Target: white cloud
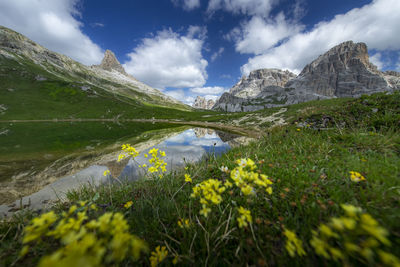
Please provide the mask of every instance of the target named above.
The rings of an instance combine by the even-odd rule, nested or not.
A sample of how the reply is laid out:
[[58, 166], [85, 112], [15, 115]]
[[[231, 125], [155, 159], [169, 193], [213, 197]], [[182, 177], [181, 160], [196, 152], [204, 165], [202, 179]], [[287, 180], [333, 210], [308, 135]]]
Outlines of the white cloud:
[[204, 85], [207, 78], [206, 67], [208, 63], [203, 57], [201, 52], [204, 42], [204, 29], [200, 27], [189, 27], [187, 35], [180, 35], [172, 31], [171, 29], [158, 32], [155, 37], [142, 39], [141, 44], [134, 48], [132, 52], [128, 54], [129, 60], [124, 65], [126, 71], [142, 81], [156, 88], [163, 89], [167, 87], [181, 88], [190, 87], [200, 87]]
[[382, 56], [381, 53], [375, 53], [374, 55], [370, 56], [370, 62], [371, 62], [378, 67], [379, 71], [380, 70], [384, 67], [384, 64], [382, 60]]
[[60, 0], [56, 1], [52, 0], [1, 0], [0, 5], [0, 25], [10, 28], [27, 36], [27, 37], [49, 49], [66, 55], [82, 63], [87, 65], [100, 63], [103, 56], [103, 50], [96, 44], [86, 35], [81, 30], [82, 23], [75, 18], [80, 15], [76, 7], [79, 2], [78, 0]]
[[269, 14], [273, 6], [279, 2], [279, 0], [210, 0], [207, 9], [207, 13], [211, 15], [217, 11], [222, 10], [236, 14], [255, 15], [264, 17], [268, 17]]
[[104, 24], [99, 22], [94, 22], [96, 23], [91, 23], [90, 26], [93, 27], [104, 27], [105, 25]]
[[224, 47], [220, 47], [218, 51], [214, 52], [211, 56], [211, 61], [214, 62], [217, 58], [221, 56], [224, 51]]
[[183, 9], [189, 11], [193, 10], [199, 7], [200, 7], [200, 0], [171, 0], [174, 5], [177, 6], [182, 6]]
[[227, 90], [223, 87], [218, 86], [214, 86], [212, 87], [200, 87], [192, 88], [189, 90], [193, 93], [201, 95], [211, 95], [209, 94], [217, 95]]
[[303, 29], [303, 26], [290, 23], [286, 19], [284, 13], [280, 13], [274, 18], [264, 19], [257, 16], [252, 17], [249, 21], [243, 23], [240, 28], [234, 28], [225, 38], [235, 41], [235, 50], [241, 53], [247, 53], [260, 54], [275, 46], [279, 42], [284, 39], [297, 33]]
[[195, 98], [194, 97], [190, 95], [186, 95], [185, 91], [182, 89], [178, 89], [174, 90], [170, 90], [164, 91], [165, 94], [174, 98], [186, 104], [190, 105], [194, 102]]
[[219, 95], [205, 95], [204, 97], [207, 101], [211, 99], [214, 101], [216, 101], [219, 97]]
[[[267, 50], [263, 53], [250, 58], [247, 63], [241, 67], [242, 74], [247, 74], [252, 70], [260, 68], [275, 68], [288, 69], [293, 71], [299, 73], [304, 66], [313, 60], [319, 55], [325, 52], [330, 48], [346, 40], [352, 40], [356, 42], [365, 42], [370, 49], [374, 49], [378, 51], [391, 50], [400, 50], [400, 17], [398, 13], [400, 9], [400, 1], [396, 0], [376, 0], [371, 3], [360, 8], [355, 8], [345, 14], [336, 15], [331, 21], [323, 21], [315, 25], [311, 30], [298, 33], [291, 36], [280, 44]], [[259, 51], [264, 50], [260, 46]]]

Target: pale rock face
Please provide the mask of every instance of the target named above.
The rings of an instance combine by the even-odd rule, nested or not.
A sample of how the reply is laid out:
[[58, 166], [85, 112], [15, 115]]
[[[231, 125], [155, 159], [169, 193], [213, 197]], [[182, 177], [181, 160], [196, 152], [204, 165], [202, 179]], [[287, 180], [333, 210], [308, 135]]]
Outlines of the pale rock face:
[[214, 106], [215, 102], [211, 99], [210, 99], [207, 101], [204, 97], [198, 96], [197, 96], [193, 105], [194, 108], [201, 109], [210, 109]]
[[289, 71], [284, 71], [277, 69], [260, 69], [250, 72], [249, 77], [243, 77], [235, 86], [230, 89], [230, 93], [236, 97], [249, 98], [255, 97], [265, 90], [269, 86], [278, 86], [282, 87], [291, 79], [297, 76]]
[[380, 71], [373, 64], [369, 62], [369, 57], [367, 47], [364, 43], [355, 43], [348, 41], [334, 47], [305, 67], [298, 77], [290, 81], [286, 86], [296, 88], [296, 90], [307, 91], [321, 95], [331, 97], [358, 97], [364, 94], [369, 94], [390, 89], [388, 84]]
[[214, 107], [215, 101], [211, 99], [210, 99], [207, 101], [207, 104], [206, 109], [212, 109], [213, 105]]
[[334, 47], [309, 64], [305, 66], [301, 73], [296, 77], [292, 74], [287, 72], [285, 76], [283, 71], [274, 69], [268, 69], [252, 71], [248, 77], [244, 77], [231, 89], [229, 93], [224, 93], [213, 107], [213, 109], [231, 112], [244, 111], [252, 111], [272, 107], [293, 104], [313, 100], [340, 97], [358, 97], [364, 94], [370, 94], [378, 92], [387, 91], [400, 90], [400, 74], [393, 71], [380, 72], [373, 64], [369, 62], [369, 58], [367, 46], [363, 43], [355, 43], [351, 41], [347, 41]]
[[218, 99], [213, 108], [215, 110], [221, 110], [230, 112], [251, 111], [272, 107], [278, 104], [286, 103], [287, 96], [290, 90], [285, 90], [283, 87], [289, 80], [296, 77], [294, 73], [277, 69], [261, 69], [250, 72], [249, 77], [243, 77], [235, 86], [230, 89], [229, 93], [225, 93]]
[[100, 65], [97, 65], [101, 68], [105, 70], [110, 71], [115, 70], [121, 73], [126, 75], [126, 73], [124, 69], [120, 63], [117, 59], [114, 53], [110, 50], [106, 50], [105, 53], [104, 57]]

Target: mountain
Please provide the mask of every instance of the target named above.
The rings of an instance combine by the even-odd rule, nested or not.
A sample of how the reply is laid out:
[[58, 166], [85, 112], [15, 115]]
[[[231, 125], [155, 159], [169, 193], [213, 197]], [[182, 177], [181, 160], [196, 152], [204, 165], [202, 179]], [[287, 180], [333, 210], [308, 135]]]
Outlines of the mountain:
[[197, 96], [193, 105], [194, 108], [199, 109], [212, 109], [215, 103], [212, 99], [210, 99], [207, 101], [204, 97], [198, 96]]
[[0, 105], [2, 109], [0, 119], [44, 119], [58, 117], [98, 117], [127, 116], [128, 113], [137, 114], [137, 109], [145, 109], [149, 112], [156, 107], [190, 110], [190, 107], [141, 82], [127, 74], [112, 52], [108, 49], [100, 65], [86, 66], [75, 61], [66, 56], [51, 51], [20, 34], [7, 28], [0, 26]]
[[248, 77], [243, 77], [235, 86], [230, 89], [229, 93], [224, 93], [212, 109], [229, 111], [233, 112], [240, 111], [250, 111], [277, 106], [280, 106], [313, 100], [320, 99], [340, 97], [358, 97], [364, 94], [371, 94], [376, 92], [385, 91], [400, 90], [400, 74], [393, 71], [380, 72], [369, 60], [368, 50], [366, 44], [347, 41], [332, 48], [328, 51], [309, 64], [305, 66], [301, 73], [296, 77], [293, 73], [276, 69], [265, 69], [252, 71]]
[[98, 67], [105, 70], [113, 72], [112, 71], [114, 70], [125, 75], [125, 76], [129, 76], [125, 71], [121, 64], [120, 63], [117, 59], [114, 53], [110, 50], [106, 50], [105, 53], [104, 57], [100, 65], [95, 65], [95, 67]]
[[281, 104], [285, 101], [287, 97], [283, 88], [288, 81], [296, 76], [295, 74], [288, 71], [284, 71], [277, 69], [260, 69], [250, 72], [249, 76], [244, 76], [236, 85], [231, 88], [229, 92], [224, 93], [217, 101], [214, 106], [213, 109], [232, 112], [243, 111], [251, 111], [271, 107], [277, 104]]

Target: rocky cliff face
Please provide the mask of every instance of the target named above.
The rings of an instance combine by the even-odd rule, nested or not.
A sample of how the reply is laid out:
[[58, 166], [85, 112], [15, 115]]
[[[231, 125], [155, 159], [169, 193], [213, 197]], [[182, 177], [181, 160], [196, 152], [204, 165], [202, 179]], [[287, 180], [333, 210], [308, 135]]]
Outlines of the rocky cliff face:
[[215, 102], [211, 99], [210, 99], [207, 101], [204, 97], [198, 96], [197, 96], [193, 105], [194, 108], [201, 109], [210, 109], [214, 106]]
[[0, 62], [2, 57], [14, 60], [20, 63], [31, 62], [41, 67], [43, 70], [56, 76], [62, 80], [79, 82], [83, 84], [87, 87], [94, 86], [109, 91], [115, 94], [134, 99], [140, 102], [148, 102], [163, 106], [172, 106], [184, 109], [189, 109], [186, 105], [137, 80], [133, 77], [127, 74], [112, 52], [107, 50], [103, 60], [100, 65], [93, 66], [89, 67], [79, 63], [66, 56], [60, 54], [49, 50], [43, 47], [24, 36], [10, 29], [0, 26]]
[[381, 72], [374, 65], [369, 62], [369, 57], [367, 47], [364, 43], [355, 43], [348, 41], [334, 47], [305, 67], [298, 77], [292, 80], [285, 85], [288, 87], [292, 87], [299, 91], [309, 92], [329, 97], [358, 97], [364, 94], [369, 94], [384, 90], [390, 90], [390, 86]]
[[258, 96], [261, 92], [268, 91], [268, 86], [275, 86], [284, 87], [287, 82], [291, 79], [297, 76], [289, 71], [284, 71], [277, 69], [260, 69], [250, 72], [249, 77], [243, 77], [235, 86], [231, 88], [229, 93], [237, 97], [246, 98], [250, 98]]
[[400, 74], [393, 71], [380, 72], [373, 64], [369, 62], [369, 58], [367, 46], [363, 43], [356, 43], [348, 41], [334, 47], [306, 66], [297, 77], [292, 73], [274, 69], [270, 69], [258, 70], [251, 72], [249, 76], [241, 79], [229, 92], [222, 95], [215, 105], [213, 109], [236, 112], [237, 111], [251, 111], [266, 108], [291, 104], [313, 100], [337, 97], [358, 97], [364, 94], [370, 94], [382, 91], [400, 90]]
[[105, 53], [104, 57], [100, 65], [97, 66], [105, 70], [110, 71], [115, 70], [125, 75], [127, 75], [124, 69], [120, 63], [117, 59], [114, 53], [110, 50], [106, 50]]
[[285, 104], [289, 96], [291, 90], [285, 90], [284, 87], [287, 82], [297, 76], [296, 75], [287, 70], [285, 71], [277, 69], [261, 69], [250, 72], [248, 77], [243, 77], [237, 84], [230, 89], [229, 93], [225, 93], [218, 99], [213, 108], [213, 109], [231, 112], [246, 111], [252, 111], [270, 107], [277, 105]]

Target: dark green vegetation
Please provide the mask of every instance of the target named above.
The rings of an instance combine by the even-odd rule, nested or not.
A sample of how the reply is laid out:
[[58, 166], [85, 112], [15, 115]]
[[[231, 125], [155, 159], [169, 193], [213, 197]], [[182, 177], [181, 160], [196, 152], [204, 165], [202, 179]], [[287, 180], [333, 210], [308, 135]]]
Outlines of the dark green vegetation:
[[[7, 131], [7, 134], [0, 135], [0, 182], [8, 179], [17, 172], [39, 171], [58, 159], [68, 155], [70, 158], [81, 157], [87, 154], [95, 155], [109, 152], [118, 148], [122, 143], [127, 142], [134, 144], [148, 140], [156, 135], [159, 129], [166, 129], [162, 131], [163, 135], [169, 131], [179, 131], [178, 125], [162, 123], [150, 124], [152, 123], [128, 123], [120, 124], [108, 122], [86, 122], [72, 123], [58, 122], [56, 123], [6, 123], [0, 124], [0, 131]], [[106, 148], [115, 144], [119, 144], [108, 149]]]
[[[312, 232], [321, 223], [327, 223], [332, 216], [338, 217], [344, 214], [339, 205], [345, 203], [360, 207], [377, 220], [379, 224], [389, 231], [390, 246], [382, 249], [394, 255], [400, 255], [400, 162], [400, 95], [396, 93], [392, 95], [378, 94], [357, 99], [339, 99], [306, 103], [290, 106], [284, 115], [289, 124], [266, 131], [265, 136], [250, 145], [233, 149], [217, 159], [212, 156], [197, 164], [189, 165], [187, 170], [170, 174], [162, 179], [147, 179], [118, 186], [87, 187], [79, 191], [69, 193], [70, 203], [59, 204], [55, 209], [57, 213], [67, 210], [69, 206], [82, 200], [94, 201], [100, 210], [90, 212], [90, 218], [97, 218], [106, 211], [122, 212], [129, 223], [132, 232], [147, 242], [152, 251], [157, 245], [166, 246], [169, 253], [163, 264], [170, 265], [176, 255], [181, 265], [243, 266], [247, 265], [312, 266], [321, 265], [338, 266], [343, 264], [318, 257], [310, 243]], [[245, 198], [236, 192], [223, 194], [223, 200], [218, 207], [214, 206], [207, 219], [198, 214], [201, 207], [199, 201], [189, 197], [195, 184], [211, 178], [224, 181], [230, 178], [218, 169], [223, 165], [233, 170], [235, 159], [250, 157], [256, 162], [261, 173], [267, 174], [273, 181], [273, 192], [271, 196]], [[44, 255], [51, 253], [61, 244], [48, 241], [36, 246], [21, 260], [16, 256], [20, 250], [24, 227], [36, 214], [28, 212], [0, 225], [0, 257], [3, 265], [33, 265]], [[285, 249], [286, 239], [283, 234], [284, 229], [292, 229], [303, 243], [307, 256], [291, 258]], [[251, 211], [253, 222], [251, 227], [237, 228], [238, 206], [243, 206]], [[370, 263], [356, 253], [347, 259], [347, 265], [378, 265], [380, 259], [375, 255]], [[349, 171], [358, 171], [367, 179], [359, 183], [350, 181]], [[187, 229], [180, 228], [176, 222], [181, 218], [190, 220], [191, 224]], [[184, 172], [191, 174], [194, 184], [184, 183]], [[269, 115], [280, 109], [255, 112], [254, 115]], [[149, 264], [148, 255], [140, 259], [140, 264]], [[129, 201], [133, 201], [132, 208], [126, 209], [123, 205]], [[342, 252], [346, 253], [342, 243], [335, 244]], [[122, 265], [133, 265], [131, 261]]]

